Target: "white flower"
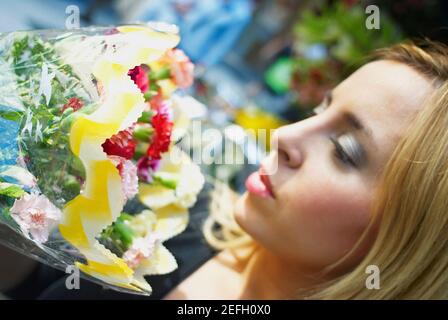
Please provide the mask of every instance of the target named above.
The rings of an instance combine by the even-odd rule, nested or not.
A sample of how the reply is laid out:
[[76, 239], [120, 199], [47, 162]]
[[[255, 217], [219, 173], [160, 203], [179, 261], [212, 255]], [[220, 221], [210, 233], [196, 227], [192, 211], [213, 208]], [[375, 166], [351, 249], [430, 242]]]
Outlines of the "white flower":
[[186, 134], [189, 129], [191, 125], [192, 119], [198, 119], [205, 118], [207, 111], [207, 107], [192, 97], [190, 96], [173, 95], [168, 101], [169, 102], [173, 117], [172, 116], [173, 124], [173, 129], [171, 137], [172, 141], [178, 141]]
[[138, 238], [134, 240], [131, 246], [124, 254], [122, 258], [127, 264], [131, 269], [136, 269], [140, 264], [143, 260], [150, 259], [154, 252], [156, 245], [160, 240], [160, 238], [157, 233], [152, 233], [144, 237]]
[[25, 235], [31, 235], [34, 240], [39, 243], [43, 243], [47, 241], [50, 231], [57, 223], [61, 217], [61, 211], [56, 207], [43, 195], [29, 194], [24, 194], [21, 198], [16, 200], [13, 206], [10, 210], [11, 216], [18, 224]]
[[193, 163], [188, 164], [183, 166], [181, 173], [181, 179], [180, 179], [176, 189], [176, 196], [178, 199], [179, 205], [183, 207], [188, 208], [192, 207], [195, 203], [197, 199], [197, 196], [201, 190], [204, 184], [205, 180], [201, 172], [199, 167]]
[[173, 204], [183, 208], [189, 208], [195, 204], [197, 197], [203, 186], [205, 181], [204, 177], [201, 172], [199, 166], [195, 164], [187, 154], [177, 147], [173, 146], [170, 151], [162, 155], [160, 166], [158, 170], [159, 175], [165, 173], [171, 176], [177, 176], [178, 180], [175, 189], [167, 188], [161, 185], [141, 183], [139, 187], [139, 198], [142, 203], [154, 210]]
[[129, 222], [129, 227], [140, 237], [144, 237], [148, 234], [153, 231], [155, 226], [157, 222], [157, 218], [153, 211], [147, 210], [143, 210], [141, 213], [133, 217]]

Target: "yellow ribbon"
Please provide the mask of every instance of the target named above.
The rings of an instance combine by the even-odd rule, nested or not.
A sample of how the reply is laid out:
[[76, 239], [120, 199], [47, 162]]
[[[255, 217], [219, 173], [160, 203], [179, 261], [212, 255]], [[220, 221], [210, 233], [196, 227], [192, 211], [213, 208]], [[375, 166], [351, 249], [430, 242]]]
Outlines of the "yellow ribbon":
[[165, 52], [178, 44], [180, 38], [176, 35], [157, 32], [149, 28], [141, 26], [118, 27], [119, 34], [111, 36], [123, 37], [129, 42], [112, 54], [99, 58], [94, 64], [92, 74], [102, 85], [104, 89], [102, 94], [104, 99], [96, 111], [89, 115], [83, 115], [74, 122], [70, 134], [70, 146], [72, 151], [82, 162], [86, 171], [85, 185], [80, 195], [67, 203], [63, 210], [63, 215], [59, 228], [62, 236], [82, 253], [87, 260], [87, 264], [77, 263], [80, 270], [94, 277], [114, 285], [133, 290], [150, 292], [151, 288], [142, 277], [134, 278], [134, 272], [126, 263], [99, 243], [96, 238], [105, 228], [113, 223], [119, 216], [125, 203], [119, 172], [103, 151], [101, 146], [105, 140], [136, 122], [144, 109], [144, 99], [140, 91], [127, 74], [129, 70], [142, 64], [147, 64], [160, 58]]

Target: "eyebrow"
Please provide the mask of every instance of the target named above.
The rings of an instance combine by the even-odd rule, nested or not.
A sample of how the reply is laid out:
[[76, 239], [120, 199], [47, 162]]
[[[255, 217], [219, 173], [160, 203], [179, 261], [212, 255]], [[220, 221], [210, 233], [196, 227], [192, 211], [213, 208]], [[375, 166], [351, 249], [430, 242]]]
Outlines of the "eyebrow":
[[[365, 126], [361, 120], [352, 113], [350, 112], [345, 111], [344, 113], [343, 111], [343, 117], [346, 122], [352, 127], [357, 130], [361, 131], [367, 134], [367, 136], [372, 137], [372, 133], [371, 129]], [[333, 100], [333, 95], [331, 90], [325, 94], [325, 98], [324, 99], [326, 103], [327, 106], [331, 105], [331, 104]]]

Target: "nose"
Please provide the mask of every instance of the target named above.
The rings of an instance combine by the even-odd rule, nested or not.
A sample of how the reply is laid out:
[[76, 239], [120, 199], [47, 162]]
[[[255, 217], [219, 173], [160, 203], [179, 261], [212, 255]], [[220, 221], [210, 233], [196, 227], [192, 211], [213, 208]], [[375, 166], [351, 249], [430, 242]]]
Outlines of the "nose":
[[271, 150], [278, 153], [279, 162], [291, 168], [299, 168], [303, 161], [303, 154], [301, 150], [300, 138], [300, 134], [298, 128], [299, 124], [295, 123], [290, 125], [284, 126], [274, 131], [271, 140]]

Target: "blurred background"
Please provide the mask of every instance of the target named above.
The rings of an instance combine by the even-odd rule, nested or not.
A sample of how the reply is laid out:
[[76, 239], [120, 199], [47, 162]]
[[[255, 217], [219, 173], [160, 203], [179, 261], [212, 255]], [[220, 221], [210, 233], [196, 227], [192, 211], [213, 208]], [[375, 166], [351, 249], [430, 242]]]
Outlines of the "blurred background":
[[[318, 105], [326, 92], [362, 64], [367, 54], [377, 48], [384, 47], [408, 38], [425, 37], [444, 42], [448, 41], [448, 1], [421, 0], [373, 1], [341, 0], [337, 1], [321, 0], [310, 1], [300, 0], [26, 0], [16, 1], [0, 0], [0, 32], [20, 30], [58, 28], [64, 30], [67, 17], [66, 8], [71, 5], [79, 6], [81, 27], [92, 25], [111, 25], [132, 22], [145, 22], [155, 20], [176, 24], [179, 28], [182, 38], [180, 46], [196, 65], [195, 84], [189, 93], [196, 99], [195, 103], [206, 110], [208, 122], [212, 125], [221, 128], [274, 129], [284, 124], [297, 121], [307, 116], [311, 107]], [[220, 166], [219, 168], [208, 167], [209, 174], [228, 181], [238, 187], [244, 176], [236, 174], [240, 168]], [[370, 29], [366, 27], [366, 7], [372, 4], [378, 6], [380, 13], [380, 29]], [[0, 274], [14, 274], [18, 270], [1, 261]], [[269, 138], [261, 142], [269, 149]], [[0, 282], [0, 291], [8, 285]]]
[[[230, 136], [240, 128], [259, 129], [273, 129], [284, 124], [302, 119], [308, 115], [310, 108], [319, 104], [326, 91], [338, 83], [363, 63], [366, 55], [374, 49], [386, 46], [406, 38], [427, 37], [446, 42], [448, 38], [448, 5], [447, 1], [423, 0], [373, 1], [351, 0], [319, 0], [315, 1], [295, 0], [41, 0], [24, 0], [18, 1], [0, 0], [0, 32], [35, 29], [66, 28], [66, 21], [71, 12], [66, 9], [73, 5], [79, 8], [81, 27], [92, 25], [111, 25], [132, 22], [162, 21], [175, 24], [179, 27], [182, 38], [180, 46], [196, 65], [196, 79], [194, 88], [189, 92], [207, 111], [207, 122], [219, 128], [231, 127]], [[244, 175], [235, 175], [240, 168], [236, 166], [206, 167], [210, 174], [224, 180], [245, 179]], [[380, 15], [380, 29], [366, 29], [366, 20], [371, 12], [365, 13], [368, 5], [377, 5]], [[269, 149], [269, 137], [260, 137], [257, 141]], [[236, 180], [235, 186], [243, 185]]]

